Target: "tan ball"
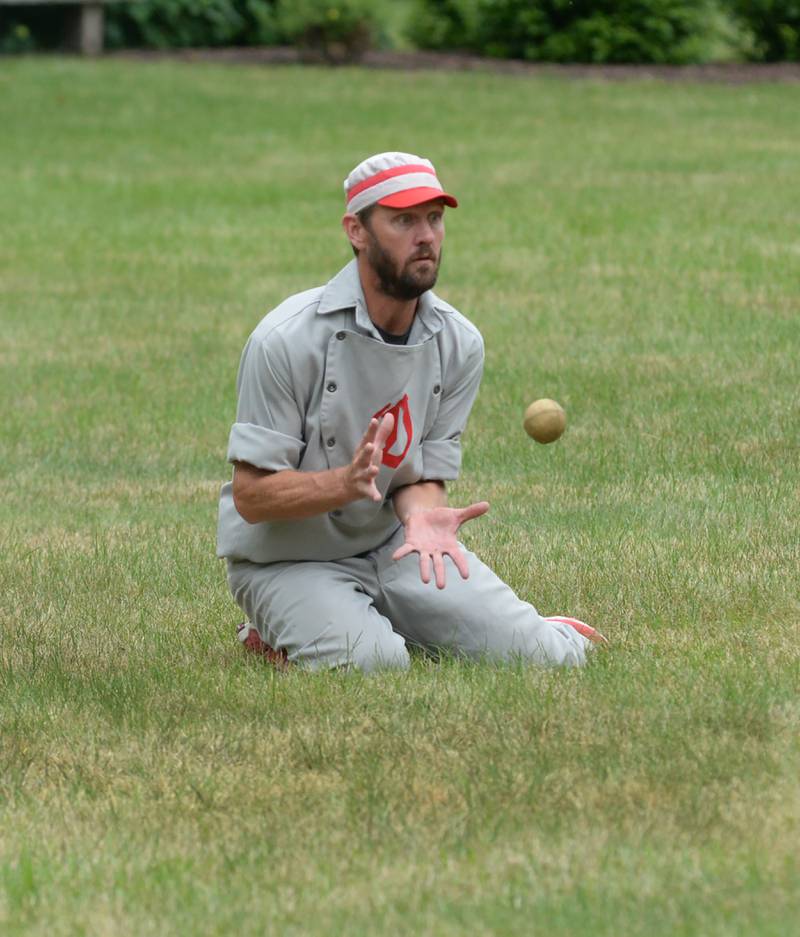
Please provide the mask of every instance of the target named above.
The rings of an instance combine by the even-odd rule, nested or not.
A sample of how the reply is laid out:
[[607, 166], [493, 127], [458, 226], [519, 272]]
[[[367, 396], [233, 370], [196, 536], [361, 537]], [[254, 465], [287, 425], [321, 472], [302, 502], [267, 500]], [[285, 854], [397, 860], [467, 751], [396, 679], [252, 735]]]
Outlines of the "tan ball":
[[566, 415], [562, 407], [554, 400], [547, 398], [543, 398], [530, 403], [525, 412], [523, 425], [528, 435], [538, 442], [543, 444], [550, 443], [558, 439], [564, 431], [566, 424]]

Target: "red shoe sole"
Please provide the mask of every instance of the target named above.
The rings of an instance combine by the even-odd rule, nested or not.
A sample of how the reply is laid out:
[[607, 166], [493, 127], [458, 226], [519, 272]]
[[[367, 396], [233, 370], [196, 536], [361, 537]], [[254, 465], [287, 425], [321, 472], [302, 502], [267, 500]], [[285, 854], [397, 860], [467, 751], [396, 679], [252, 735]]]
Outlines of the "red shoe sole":
[[549, 616], [544, 620], [558, 622], [566, 624], [594, 643], [599, 644], [608, 644], [608, 640], [594, 628], [582, 621], [573, 618], [562, 616]]
[[240, 626], [238, 630], [240, 643], [250, 652], [258, 654], [279, 669], [286, 669], [289, 664], [287, 655], [285, 650], [275, 650], [263, 641], [256, 628], [250, 627], [246, 638], [243, 641], [240, 634], [245, 626]]

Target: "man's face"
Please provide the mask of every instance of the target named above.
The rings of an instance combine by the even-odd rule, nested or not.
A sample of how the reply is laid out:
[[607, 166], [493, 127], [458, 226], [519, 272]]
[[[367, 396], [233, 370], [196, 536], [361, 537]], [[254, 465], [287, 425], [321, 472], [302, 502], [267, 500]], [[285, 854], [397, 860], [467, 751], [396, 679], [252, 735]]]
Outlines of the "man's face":
[[378, 288], [385, 294], [399, 300], [412, 300], [433, 287], [436, 281], [441, 260], [444, 232], [444, 204], [440, 199], [405, 209], [393, 209], [377, 205], [365, 225], [368, 241], [365, 250], [366, 259], [378, 279]]

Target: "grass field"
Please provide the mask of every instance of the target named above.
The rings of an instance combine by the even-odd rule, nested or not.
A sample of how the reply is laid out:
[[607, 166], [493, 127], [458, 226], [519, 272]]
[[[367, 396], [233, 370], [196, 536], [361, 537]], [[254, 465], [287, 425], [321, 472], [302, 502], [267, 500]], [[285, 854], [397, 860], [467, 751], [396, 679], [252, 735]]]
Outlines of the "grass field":
[[[11, 60], [0, 64], [0, 389], [3, 405], [0, 439], [0, 930], [5, 935], [628, 935], [787, 935], [800, 932], [800, 545], [800, 242], [796, 218], [800, 195], [800, 86], [601, 84], [469, 74], [414, 74], [56, 60]], [[465, 465], [452, 502], [487, 498], [493, 511], [465, 532], [466, 541], [545, 614], [571, 613], [597, 624], [614, 644], [580, 673], [416, 661], [408, 675], [279, 675], [241, 653], [232, 636], [239, 617], [214, 554], [215, 513], [242, 344], [261, 315], [288, 293], [324, 282], [349, 258], [340, 230], [341, 180], [361, 157], [395, 147], [430, 156], [462, 206], [450, 215], [440, 292], [481, 326], [487, 345], [486, 377], [465, 441]], [[563, 402], [571, 424], [558, 445], [537, 447], [520, 431], [523, 407], [538, 395]]]

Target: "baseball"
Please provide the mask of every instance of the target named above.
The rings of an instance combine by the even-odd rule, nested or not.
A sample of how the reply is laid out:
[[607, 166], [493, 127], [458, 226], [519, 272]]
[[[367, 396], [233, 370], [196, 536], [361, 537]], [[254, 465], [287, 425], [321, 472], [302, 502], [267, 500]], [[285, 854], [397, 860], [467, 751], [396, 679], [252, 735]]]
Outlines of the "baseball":
[[538, 442], [543, 444], [550, 443], [558, 439], [564, 431], [566, 424], [566, 415], [562, 407], [554, 400], [547, 398], [543, 398], [534, 401], [526, 408], [523, 424], [528, 435]]

